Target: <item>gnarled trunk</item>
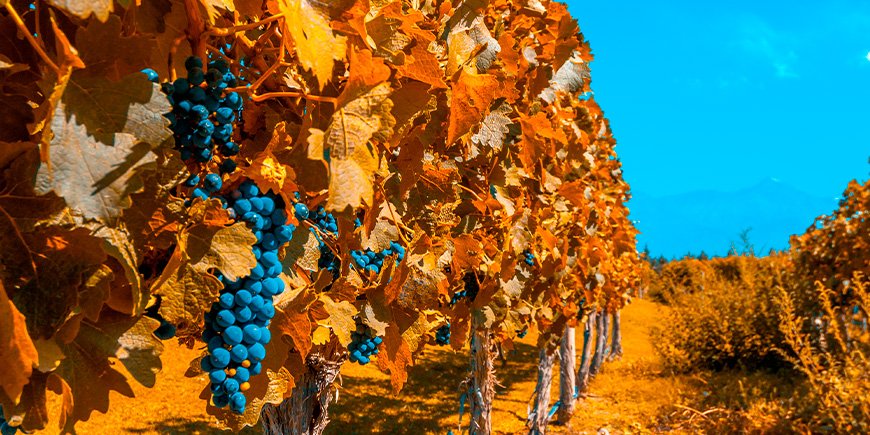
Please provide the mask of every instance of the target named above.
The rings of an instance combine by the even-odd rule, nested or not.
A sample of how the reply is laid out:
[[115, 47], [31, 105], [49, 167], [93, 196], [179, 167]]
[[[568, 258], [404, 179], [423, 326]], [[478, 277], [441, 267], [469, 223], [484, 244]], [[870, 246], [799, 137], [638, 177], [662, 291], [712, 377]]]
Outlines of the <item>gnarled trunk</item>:
[[308, 371], [301, 378], [296, 380], [296, 384], [292, 391], [291, 396], [278, 405], [267, 404], [262, 408], [261, 419], [265, 435], [321, 435], [329, 421], [328, 414], [328, 407], [336, 390], [333, 384], [339, 373], [341, 364], [344, 359], [344, 355], [335, 355], [331, 358], [327, 358], [320, 354], [314, 353], [305, 358]]
[[476, 435], [489, 435], [492, 430], [491, 420], [492, 404], [495, 392], [494, 390], [496, 382], [494, 367], [494, 361], [497, 350], [489, 329], [481, 327], [474, 322], [472, 326], [470, 349], [471, 353], [470, 360], [470, 377], [465, 381], [467, 400], [470, 413], [469, 434]]
[[557, 411], [557, 420], [562, 423], [567, 423], [574, 411], [576, 394], [577, 390], [575, 376], [576, 357], [575, 344], [575, 327], [566, 326], [565, 331], [562, 336], [559, 353], [560, 357], [560, 406]]
[[596, 342], [595, 353], [592, 359], [590, 370], [590, 376], [594, 377], [600, 370], [607, 350], [607, 337], [609, 321], [609, 317], [605, 311], [601, 310], [598, 314], [598, 319], [596, 329]]
[[618, 310], [612, 314], [612, 324], [611, 353], [608, 359], [612, 360], [620, 358], [623, 354], [623, 350], [621, 342], [621, 311]]
[[538, 369], [538, 375], [535, 393], [533, 410], [528, 417], [529, 435], [543, 435], [546, 431], [546, 427], [550, 417], [549, 400], [553, 374], [553, 367], [556, 356], [556, 350], [548, 350], [546, 346], [540, 350]]
[[595, 332], [597, 323], [597, 313], [593, 311], [587, 314], [587, 319], [584, 326], [584, 338], [582, 351], [580, 368], [576, 380], [577, 390], [579, 394], [584, 393], [587, 389], [590, 378], [590, 371], [594, 345]]

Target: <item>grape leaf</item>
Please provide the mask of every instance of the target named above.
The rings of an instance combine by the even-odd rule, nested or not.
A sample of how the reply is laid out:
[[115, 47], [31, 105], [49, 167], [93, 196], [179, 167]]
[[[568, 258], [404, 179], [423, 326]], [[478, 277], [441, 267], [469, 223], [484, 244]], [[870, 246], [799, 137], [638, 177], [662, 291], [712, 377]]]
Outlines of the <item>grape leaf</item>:
[[272, 330], [288, 336], [292, 340], [294, 347], [300, 354], [303, 359], [307, 356], [312, 347], [312, 324], [308, 312], [309, 305], [315, 300], [314, 294], [303, 290], [296, 295], [296, 297], [288, 301], [286, 305], [279, 303], [276, 307], [276, 314], [272, 322]]
[[76, 43], [82, 60], [87, 66], [87, 73], [92, 76], [98, 76], [107, 78], [113, 81], [117, 81], [132, 73], [137, 72], [149, 66], [148, 59], [142, 53], [150, 53], [156, 45], [154, 39], [138, 35], [125, 36], [122, 30], [121, 18], [116, 15], [112, 15], [104, 22], [91, 20], [86, 27], [80, 28], [76, 34]]
[[33, 367], [38, 364], [38, 354], [27, 330], [24, 317], [8, 297], [1, 281], [0, 283], [0, 360], [4, 361], [4, 370], [0, 371], [0, 388], [11, 401], [16, 402], [21, 396], [24, 386], [28, 383]]
[[362, 204], [372, 205], [373, 192], [372, 175], [379, 166], [378, 157], [368, 142], [376, 132], [380, 130], [385, 122], [393, 120], [389, 113], [393, 103], [388, 98], [391, 91], [389, 83], [381, 83], [360, 97], [351, 101], [334, 113], [332, 121], [325, 134], [325, 144], [330, 153], [330, 173], [329, 196], [326, 208], [332, 211], [342, 211], [358, 207]]
[[[7, 288], [16, 306], [25, 316], [30, 335], [35, 338], [49, 338], [54, 335], [58, 326], [62, 324], [68, 315], [77, 305], [78, 293], [90, 275], [98, 273], [106, 257], [100, 246], [100, 241], [83, 228], [67, 231], [55, 226], [42, 232], [27, 234], [25, 240], [29, 250], [41, 253], [33, 258], [37, 273], [13, 289]], [[4, 282], [9, 282], [8, 274], [17, 272], [10, 270], [4, 270]]]
[[86, 19], [92, 15], [101, 21], [106, 21], [113, 10], [113, 0], [48, 0], [48, 3], [64, 11], [69, 14], [82, 19]]
[[115, 134], [115, 146], [109, 146], [95, 140], [87, 134], [84, 127], [77, 124], [75, 116], [68, 119], [64, 113], [64, 103], [59, 103], [50, 126], [55, 137], [51, 142], [53, 157], [52, 167], [41, 165], [37, 174], [36, 193], [43, 194], [54, 191], [66, 201], [69, 207], [80, 213], [87, 219], [93, 219], [112, 224], [119, 216], [122, 210], [131, 204], [129, 194], [138, 188], [135, 176], [136, 169], [155, 160], [147, 144], [137, 143], [134, 136], [124, 133]]
[[386, 329], [386, 334], [383, 338], [383, 345], [384, 351], [379, 353], [376, 363], [379, 369], [391, 375], [391, 384], [395, 395], [401, 390], [408, 378], [407, 367], [413, 364], [413, 360], [411, 351], [407, 343], [403, 339], [398, 329], [395, 325], [391, 325]]
[[[447, 39], [448, 49], [448, 62], [446, 68], [448, 76], [451, 76], [461, 69], [471, 69], [469, 60], [473, 60], [474, 72], [485, 73], [496, 59], [498, 54], [501, 50], [499, 43], [491, 34], [486, 26], [483, 17], [472, 3], [468, 1], [458, 8], [448, 24], [449, 32]], [[466, 65], [470, 68], [462, 68]]]
[[257, 242], [255, 236], [245, 223], [239, 222], [229, 227], [215, 227], [203, 225], [197, 225], [182, 233], [180, 238], [179, 245], [185, 247], [186, 260], [191, 264], [194, 270], [204, 273], [213, 268], [219, 269], [227, 278], [234, 280], [248, 275], [257, 263], [251, 248]]
[[585, 81], [589, 79], [589, 70], [588, 66], [581, 58], [578, 52], [574, 52], [571, 57], [559, 68], [551, 81], [549, 86], [540, 93], [539, 98], [549, 103], [554, 102], [559, 93], [573, 93], [580, 89]]
[[97, 324], [86, 320], [82, 322], [77, 334], [72, 342], [60, 344], [66, 358], [61, 363], [56, 372], [69, 384], [73, 399], [72, 419], [68, 420], [65, 430], [73, 431], [72, 425], [78, 420], [87, 420], [94, 409], [103, 413], [108, 411], [110, 391], [116, 391], [124, 396], [133, 397], [133, 392], [126, 376], [114, 368], [112, 358], [117, 358], [136, 379], [148, 386], [153, 385], [155, 375], [160, 369], [159, 355], [164, 347], [151, 332], [157, 327], [157, 321], [144, 316], [138, 320], [118, 313], [104, 312]]
[[[471, 136], [471, 141], [476, 144], [496, 150], [500, 150], [509, 131], [508, 125], [512, 124], [512, 120], [508, 117], [513, 111], [512, 107], [505, 102], [502, 102], [486, 116], [480, 126], [479, 131]], [[476, 153], [472, 152], [471, 157], [475, 157]]]
[[335, 35], [330, 27], [329, 18], [321, 14], [319, 10], [312, 6], [308, 0], [278, 0], [279, 11], [285, 15], [284, 24], [284, 32], [291, 36], [292, 41], [288, 39], [288, 50], [295, 51], [301, 65], [306, 69], [312, 71], [322, 89], [333, 76], [334, 61], [340, 61], [344, 59], [346, 40], [345, 36]]
[[127, 133], [139, 141], [155, 146], [159, 145], [170, 136], [169, 122], [163, 115], [171, 110], [169, 102], [160, 90], [160, 86], [150, 82], [144, 74], [138, 72], [124, 76], [120, 81], [112, 82], [102, 76], [91, 74], [89, 69], [75, 71], [72, 75], [61, 100], [68, 119], [73, 117], [87, 128], [87, 133], [107, 145], [113, 145], [116, 133]]
[[453, 89], [450, 108], [450, 119], [448, 129], [447, 143], [451, 144], [471, 130], [473, 126], [481, 122], [488, 111], [492, 102], [496, 99], [503, 85], [495, 76], [486, 74], [476, 74], [463, 71]]
[[351, 334], [356, 328], [354, 317], [357, 313], [356, 307], [348, 301], [335, 302], [332, 298], [325, 294], [321, 294], [319, 299], [322, 303], [324, 308], [329, 315], [327, 322], [338, 339], [341, 345], [345, 347], [351, 343]]

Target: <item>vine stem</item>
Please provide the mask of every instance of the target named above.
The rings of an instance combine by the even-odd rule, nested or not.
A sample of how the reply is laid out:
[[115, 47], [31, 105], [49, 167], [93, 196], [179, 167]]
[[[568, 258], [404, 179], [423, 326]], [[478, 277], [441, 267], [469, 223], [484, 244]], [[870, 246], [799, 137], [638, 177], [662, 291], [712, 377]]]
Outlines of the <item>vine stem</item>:
[[290, 97], [300, 97], [309, 100], [330, 103], [334, 104], [338, 101], [336, 97], [332, 97], [313, 95], [308, 94], [302, 91], [284, 91], [282, 92], [269, 92], [257, 95], [251, 95], [251, 99], [256, 102], [260, 102], [271, 98]]
[[199, 8], [199, 4], [197, 0], [184, 0], [185, 8], [188, 21], [187, 37], [191, 45], [194, 55], [200, 57], [203, 61], [207, 60], [207, 53], [205, 40], [202, 37], [205, 30], [205, 24], [200, 14]]
[[61, 70], [52, 60], [44, 50], [39, 42], [34, 37], [10, 2], [6, 3], [5, 7], [18, 28], [43, 60], [59, 77], [61, 74]]
[[251, 23], [224, 28], [211, 28], [205, 31], [204, 36], [228, 36], [241, 31], [255, 29], [267, 23], [280, 19], [285, 16], [282, 12], [259, 21]]

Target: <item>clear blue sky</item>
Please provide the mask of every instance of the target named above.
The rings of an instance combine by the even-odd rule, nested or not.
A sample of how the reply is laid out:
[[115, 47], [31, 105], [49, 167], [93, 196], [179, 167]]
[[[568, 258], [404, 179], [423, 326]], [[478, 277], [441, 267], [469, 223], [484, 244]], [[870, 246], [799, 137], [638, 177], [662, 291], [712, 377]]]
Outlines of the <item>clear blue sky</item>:
[[596, 97], [610, 119], [627, 179], [634, 191], [656, 196], [707, 189], [735, 191], [772, 177], [811, 194], [828, 198], [839, 196], [850, 178], [867, 179], [870, 168], [870, 1], [740, 0], [724, 2], [705, 2], [682, 0], [654, 1], [569, 1], [569, 8], [592, 47], [596, 59], [592, 65], [592, 87]]

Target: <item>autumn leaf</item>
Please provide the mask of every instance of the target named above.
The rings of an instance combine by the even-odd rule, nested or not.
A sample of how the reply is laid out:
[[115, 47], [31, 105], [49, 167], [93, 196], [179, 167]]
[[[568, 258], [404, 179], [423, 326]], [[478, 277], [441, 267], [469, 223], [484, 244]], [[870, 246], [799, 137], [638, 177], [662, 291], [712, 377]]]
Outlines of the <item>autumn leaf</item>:
[[284, 24], [284, 32], [291, 36], [292, 41], [288, 39], [288, 50], [295, 51], [301, 65], [306, 69], [312, 71], [321, 89], [332, 79], [334, 62], [344, 60], [346, 37], [334, 34], [330, 26], [328, 17], [324, 16], [306, 0], [279, 0], [278, 5], [279, 11], [285, 15]]
[[449, 32], [447, 39], [447, 43], [449, 50], [446, 71], [447, 75], [451, 76], [461, 69], [473, 69], [472, 72], [485, 73], [496, 59], [498, 54], [501, 50], [499, 43], [491, 34], [485, 24], [483, 17], [479, 12], [477, 2], [473, 1], [467, 1], [457, 8], [448, 24]]
[[[125, 76], [119, 81], [113, 82], [101, 76], [92, 74], [88, 68], [73, 73], [61, 99], [63, 110], [67, 118], [65, 123], [75, 123], [69, 118], [74, 118], [80, 124], [86, 126], [87, 134], [107, 145], [113, 145], [117, 134], [124, 133], [131, 135], [136, 142], [141, 141], [155, 147], [170, 137], [169, 122], [163, 115], [171, 111], [171, 106], [158, 85], [150, 82], [144, 74], [137, 72]], [[56, 110], [52, 123], [57, 122], [58, 113]], [[61, 133], [54, 131], [55, 139]]]
[[256, 237], [250, 230], [244, 222], [239, 222], [229, 227], [223, 227], [217, 228], [204, 225], [197, 225], [182, 233], [180, 238], [179, 245], [185, 247], [185, 255], [187, 260], [195, 270], [204, 273], [213, 268], [218, 268], [229, 280], [235, 280], [247, 276], [256, 265], [256, 259], [251, 251], [251, 247], [256, 243]]
[[217, 299], [223, 286], [209, 271], [216, 268], [230, 279], [246, 276], [256, 264], [256, 260], [250, 248], [257, 242], [255, 237], [243, 222], [227, 227], [197, 225], [179, 234], [177, 248], [158, 280], [152, 286], [151, 293], [160, 296], [162, 300], [159, 312], [167, 321], [177, 326], [179, 337], [197, 333], [206, 309]]
[[161, 369], [159, 356], [163, 348], [162, 343], [151, 333], [157, 326], [157, 321], [146, 317], [137, 319], [118, 314], [105, 313], [97, 324], [84, 320], [74, 339], [69, 343], [60, 343], [65, 357], [56, 371], [69, 386], [73, 399], [72, 419], [68, 420], [66, 430], [71, 430], [75, 421], [88, 419], [93, 410], [104, 413], [108, 411], [110, 390], [132, 398], [133, 392], [127, 378], [113, 366], [112, 358], [117, 358], [134, 377], [146, 386], [153, 385], [156, 373]]
[[336, 302], [326, 294], [322, 294], [319, 299], [322, 303], [324, 308], [329, 315], [327, 322], [343, 347], [351, 344], [351, 332], [356, 331], [356, 324], [354, 318], [358, 312], [355, 306], [347, 301]]
[[489, 110], [492, 103], [498, 96], [503, 84], [493, 75], [462, 72], [453, 90], [450, 108], [450, 120], [448, 128], [447, 143], [452, 144], [460, 137], [469, 132], [474, 126], [482, 121]]
[[[102, 250], [100, 241], [83, 228], [67, 231], [56, 227], [46, 231], [25, 235], [27, 249], [41, 254], [33, 257], [36, 274], [16, 285], [14, 289], [6, 287], [18, 310], [25, 316], [29, 334], [34, 338], [50, 338], [77, 305], [79, 292], [92, 274], [99, 272], [107, 256]], [[10, 276], [20, 272], [13, 270], [3, 270], [1, 275], [6, 283], [11, 282]], [[0, 260], [5, 257], [0, 249]], [[19, 251], [8, 255], [20, 255]]]
[[383, 339], [383, 345], [384, 351], [379, 354], [376, 363], [379, 369], [391, 375], [391, 384], [395, 395], [401, 390], [408, 378], [407, 368], [413, 364], [413, 360], [411, 350], [408, 345], [403, 339], [398, 329], [395, 325], [391, 325], [386, 329], [386, 334]]
[[[509, 126], [514, 122], [508, 117], [514, 110], [507, 102], [502, 102], [486, 116], [480, 126], [479, 131], [471, 136], [471, 140], [474, 144], [489, 148], [497, 151], [501, 149], [510, 130]], [[473, 152], [471, 157], [476, 157]]]
[[82, 19], [86, 19], [93, 14], [99, 20], [105, 22], [113, 10], [113, 0], [47, 0], [49, 4], [58, 8], [69, 14]]
[[132, 73], [136, 73], [150, 65], [147, 57], [143, 57], [143, 53], [150, 53], [156, 45], [154, 40], [141, 35], [125, 36], [122, 30], [121, 19], [116, 15], [110, 15], [108, 20], [101, 21], [91, 20], [87, 26], [79, 29], [75, 39], [81, 58], [86, 66], [89, 75], [104, 77], [113, 81], [117, 81]]
[[13, 402], [17, 402], [21, 395], [24, 387], [28, 382], [34, 366], [38, 365], [38, 354], [27, 330], [24, 317], [8, 297], [1, 281], [0, 283], [0, 360], [4, 361], [5, 370], [0, 373], [0, 388]]
[[330, 173], [329, 196], [326, 208], [332, 211], [343, 211], [349, 208], [353, 209], [363, 204], [372, 204], [373, 191], [372, 176], [379, 166], [378, 157], [369, 142], [373, 135], [380, 130], [385, 122], [393, 120], [389, 113], [392, 105], [388, 97], [391, 91], [390, 84], [385, 82], [378, 85], [363, 95], [351, 101], [334, 113], [332, 121], [325, 133], [325, 144], [330, 156], [329, 167]]
[[551, 104], [560, 93], [572, 93], [580, 89], [589, 77], [589, 72], [587, 64], [583, 61], [578, 53], [574, 52], [570, 58], [559, 68], [550, 82], [550, 86], [545, 89], [540, 93], [539, 98]]

